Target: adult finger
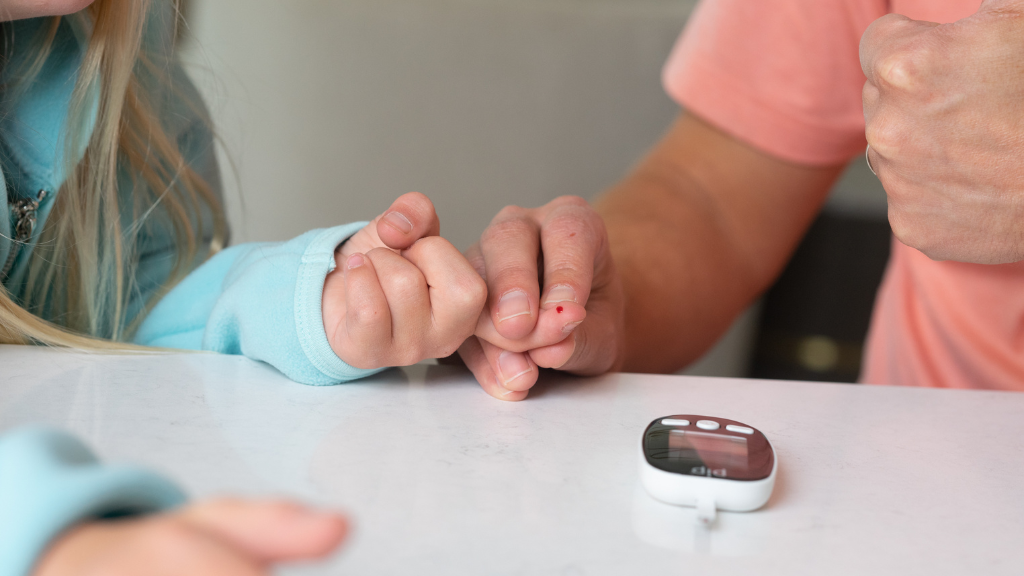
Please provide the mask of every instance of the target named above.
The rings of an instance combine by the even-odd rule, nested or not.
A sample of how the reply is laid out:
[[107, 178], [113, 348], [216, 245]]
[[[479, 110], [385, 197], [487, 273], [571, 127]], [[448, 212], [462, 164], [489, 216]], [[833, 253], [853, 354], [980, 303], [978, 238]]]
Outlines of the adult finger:
[[483, 390], [491, 396], [501, 400], [512, 401], [520, 401], [527, 397], [529, 391], [514, 391], [504, 388], [499, 382], [495, 372], [487, 358], [480, 340], [475, 337], [470, 337], [459, 347], [459, 354], [478, 382]]
[[913, 87], [917, 78], [927, 73], [927, 62], [920, 49], [924, 47], [921, 42], [913, 42], [919, 35], [937, 26], [936, 23], [917, 21], [898, 14], [889, 14], [874, 21], [866, 30], [861, 39], [860, 46], [860, 57], [862, 70], [869, 82], [877, 86], [884, 92], [889, 88], [908, 89]]
[[566, 339], [571, 332], [587, 317], [587, 310], [582, 305], [571, 302], [554, 303], [551, 308], [539, 310], [539, 318], [534, 330], [524, 337], [515, 340], [504, 337], [494, 325], [490, 315], [485, 314], [480, 316], [476, 328], [475, 335], [488, 342], [502, 349], [518, 352], [523, 352], [536, 348], [554, 345]]
[[191, 506], [178, 513], [181, 520], [229, 544], [258, 562], [265, 563], [318, 558], [323, 557], [338, 547], [349, 531], [348, 523], [342, 515], [334, 512], [315, 510], [289, 501], [250, 501], [235, 499], [217, 499]]
[[506, 207], [494, 219], [485, 231], [479, 245], [483, 257], [489, 294], [488, 305], [492, 321], [497, 331], [506, 338], [514, 340], [524, 337], [534, 329], [537, 320], [540, 290], [537, 265], [540, 247], [540, 231], [539, 224], [532, 211], [516, 207]]
[[391, 348], [393, 323], [387, 299], [372, 262], [366, 255], [357, 253], [348, 257], [344, 262], [345, 300], [345, 311], [344, 324], [334, 330], [344, 330], [344, 335], [336, 333], [329, 339], [336, 354], [352, 366], [367, 369], [379, 368], [388, 364], [386, 353]]
[[385, 248], [378, 248], [370, 251], [367, 255], [375, 268], [391, 314], [392, 334], [390, 351], [391, 365], [410, 365], [430, 356], [430, 343], [428, 337], [433, 327], [427, 283], [420, 269], [404, 257], [395, 252]]
[[589, 306], [587, 320], [581, 324], [572, 332], [571, 338], [572, 348], [567, 341], [558, 346], [536, 349], [529, 352], [531, 359], [540, 366], [555, 368], [581, 375], [597, 375], [619, 368], [622, 356], [622, 325], [624, 321], [620, 310], [616, 308], [614, 301], [621, 296], [616, 289], [606, 297], [592, 297]]
[[514, 352], [502, 349], [480, 339], [480, 345], [497, 381], [504, 389], [522, 393], [533, 387], [539, 375], [539, 369], [527, 353]]
[[487, 298], [487, 285], [469, 262], [453, 245], [443, 238], [435, 236], [421, 239], [401, 254], [421, 271], [428, 287], [430, 312], [435, 330], [433, 343], [438, 347], [433, 350], [432, 355], [442, 357], [451, 355], [465, 339], [472, 335]]
[[539, 367], [546, 368], [559, 369], [566, 365], [573, 356], [576, 350], [577, 338], [574, 332], [560, 342], [553, 345], [535, 348], [528, 351], [529, 358]]
[[379, 238], [386, 246], [398, 250], [406, 249], [419, 239], [428, 236], [436, 236], [440, 234], [440, 224], [434, 206], [427, 196], [417, 192], [410, 192], [399, 197], [376, 221], [376, 231]]
[[573, 196], [564, 196], [552, 201], [541, 226], [541, 241], [544, 269], [544, 287], [540, 308], [547, 309], [566, 303], [573, 303], [586, 306], [590, 293], [594, 274], [594, 263], [606, 236], [603, 221], [584, 199]]

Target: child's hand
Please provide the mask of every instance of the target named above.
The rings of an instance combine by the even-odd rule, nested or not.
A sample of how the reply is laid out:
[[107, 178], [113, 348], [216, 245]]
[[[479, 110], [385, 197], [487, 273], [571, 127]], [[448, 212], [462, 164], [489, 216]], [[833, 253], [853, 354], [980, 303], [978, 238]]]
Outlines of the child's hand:
[[447, 241], [438, 236], [440, 225], [432, 204], [425, 195], [410, 192], [396, 200], [388, 210], [348, 240], [335, 254], [337, 268], [328, 275], [325, 283], [322, 310], [326, 334], [334, 352], [349, 365], [366, 369], [414, 364], [424, 359], [450, 356], [473, 332], [486, 300], [486, 284], [460, 252]]
[[91, 522], [77, 527], [58, 539], [41, 559], [34, 572], [34, 576], [197, 576], [208, 575], [229, 576], [250, 576], [269, 575], [269, 566], [278, 562], [318, 558], [327, 555], [344, 539], [349, 527], [341, 515], [316, 511], [288, 502], [261, 502], [224, 499], [192, 505], [180, 511], [135, 519]]

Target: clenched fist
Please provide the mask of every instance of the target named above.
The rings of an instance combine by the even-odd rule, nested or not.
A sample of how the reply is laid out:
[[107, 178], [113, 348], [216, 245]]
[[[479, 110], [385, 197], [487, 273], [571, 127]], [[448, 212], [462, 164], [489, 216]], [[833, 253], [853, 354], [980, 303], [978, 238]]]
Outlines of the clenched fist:
[[888, 194], [891, 229], [900, 240], [935, 259], [985, 263], [1005, 263], [1024, 259], [1024, 0], [985, 0], [975, 15], [950, 25], [921, 22], [892, 14], [875, 21], [863, 35], [859, 54], [867, 81], [863, 93], [869, 160]]
[[439, 222], [431, 202], [423, 194], [409, 193], [396, 200], [388, 210], [344, 243], [335, 253], [336, 269], [329, 273], [325, 282], [322, 311], [326, 334], [334, 352], [349, 365], [365, 369], [411, 365], [424, 359], [450, 356], [473, 333], [486, 300], [487, 288], [482, 278], [455, 247], [439, 236]]

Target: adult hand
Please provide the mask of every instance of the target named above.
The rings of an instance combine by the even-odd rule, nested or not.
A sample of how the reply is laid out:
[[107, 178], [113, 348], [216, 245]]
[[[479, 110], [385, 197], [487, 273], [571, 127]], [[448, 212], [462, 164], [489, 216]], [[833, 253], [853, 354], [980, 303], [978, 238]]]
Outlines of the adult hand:
[[322, 310], [326, 334], [334, 352], [348, 364], [360, 368], [411, 365], [424, 359], [449, 356], [472, 334], [486, 299], [486, 285], [464, 256], [439, 234], [440, 225], [432, 203], [421, 193], [409, 193], [398, 198], [389, 209], [343, 244], [336, 253], [337, 268], [325, 280]]
[[950, 25], [916, 21], [897, 15], [889, 15], [874, 22], [863, 35], [859, 52], [867, 81], [863, 93], [869, 160], [884, 186], [889, 198], [889, 218], [894, 234], [907, 245], [917, 248], [934, 259], [989, 263], [1011, 262], [1024, 259], [1024, 78], [1024, 0], [985, 0], [975, 15]]
[[539, 367], [556, 368], [577, 374], [591, 375], [613, 370], [622, 363], [623, 349], [624, 300], [622, 286], [610, 253], [607, 235], [602, 219], [585, 201], [577, 197], [561, 197], [536, 210], [508, 206], [495, 217], [477, 245], [468, 251], [470, 261], [487, 282], [488, 305], [477, 324], [476, 337], [468, 339], [458, 351], [485, 391], [497, 398], [505, 400], [523, 400], [537, 380]]
[[323, 557], [338, 546], [348, 531], [346, 520], [338, 514], [316, 511], [288, 502], [247, 501], [223, 499], [192, 505], [180, 511], [134, 519], [90, 522], [71, 530], [53, 544], [37, 565], [34, 576], [246, 576], [269, 575], [269, 567], [275, 563]]

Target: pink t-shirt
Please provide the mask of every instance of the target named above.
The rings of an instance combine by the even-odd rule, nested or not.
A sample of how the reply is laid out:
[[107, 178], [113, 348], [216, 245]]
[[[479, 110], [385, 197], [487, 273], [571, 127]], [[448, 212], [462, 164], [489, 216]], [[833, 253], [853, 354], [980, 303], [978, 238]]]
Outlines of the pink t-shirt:
[[[975, 13], [982, 0], [705, 0], [694, 13], [664, 69], [665, 89], [685, 108], [742, 141], [783, 160], [810, 165], [835, 165], [861, 155], [866, 145], [861, 93], [865, 80], [860, 67], [858, 49], [861, 36], [871, 22], [891, 11], [916, 19], [948, 24]], [[864, 382], [938, 387], [1024, 390], [1024, 263], [994, 266], [933, 261], [918, 251], [894, 241], [892, 255], [876, 301], [862, 377]]]

